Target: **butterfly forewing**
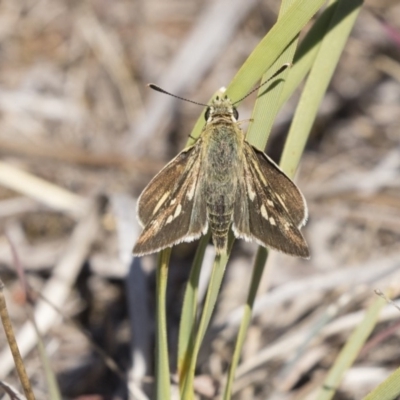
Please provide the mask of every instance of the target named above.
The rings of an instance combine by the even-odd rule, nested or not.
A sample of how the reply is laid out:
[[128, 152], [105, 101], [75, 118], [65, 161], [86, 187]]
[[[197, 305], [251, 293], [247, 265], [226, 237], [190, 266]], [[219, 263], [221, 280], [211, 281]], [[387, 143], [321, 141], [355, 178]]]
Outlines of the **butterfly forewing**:
[[[293, 184], [292, 188], [288, 185], [283, 194], [285, 194], [286, 202], [275, 194], [274, 187], [277, 183], [273, 178], [270, 183], [263, 171], [267, 168], [274, 168], [274, 172], [267, 171], [272, 176], [277, 173], [275, 165], [268, 166], [268, 159], [262, 157], [262, 168], [259, 161], [260, 153], [245, 141], [244, 146], [243, 173], [239, 183], [239, 189], [234, 211], [233, 224], [233, 230], [236, 236], [248, 240], [256, 240], [260, 245], [278, 250], [288, 254], [308, 258], [309, 253], [307, 244], [297, 226], [299, 221], [299, 207], [295, 207], [286, 204], [293, 196], [297, 198], [298, 188]], [[296, 211], [293, 216], [289, 213], [294, 210]], [[303, 209], [302, 214], [304, 220], [305, 210]], [[282, 172], [283, 177], [288, 179]]]
[[[132, 252], [136, 255], [149, 254], [174, 245], [184, 241], [188, 242], [198, 238], [207, 231], [207, 225], [206, 206], [200, 195], [200, 182], [202, 178], [201, 159], [197, 153], [201, 150], [201, 145], [198, 141], [196, 145], [183, 151], [156, 175], [139, 198], [138, 209], [139, 220], [145, 226]], [[160, 191], [160, 187], [168, 187], [169, 191]]]
[[[138, 200], [138, 217], [141, 224], [143, 226], [150, 222], [150, 221], [161, 207], [171, 195], [171, 193], [179, 187], [182, 183], [181, 181], [184, 176], [184, 172], [187, 167], [187, 163], [190, 162], [191, 156], [194, 151], [194, 145], [182, 151], [172, 160], [154, 177], [143, 191]], [[162, 188], [168, 188], [166, 190]]]

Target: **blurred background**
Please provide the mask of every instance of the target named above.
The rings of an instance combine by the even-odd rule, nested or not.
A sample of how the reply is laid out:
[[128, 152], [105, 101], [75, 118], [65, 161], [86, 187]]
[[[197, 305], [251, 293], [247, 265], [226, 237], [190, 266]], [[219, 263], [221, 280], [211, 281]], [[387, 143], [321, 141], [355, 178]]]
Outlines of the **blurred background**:
[[[228, 84], [249, 54], [276, 21], [280, 3], [276, 0], [163, 0], [101, 0], [79, 1], [47, 0], [1, 0], [0, 13], [0, 276], [6, 286], [5, 297], [37, 399], [49, 398], [43, 365], [36, 350], [37, 336], [27, 321], [27, 308], [35, 314], [44, 345], [65, 399], [128, 399], [128, 384], [132, 399], [152, 394], [154, 336], [154, 256], [130, 263], [130, 252], [139, 231], [134, 212], [137, 196], [157, 171], [182, 148], [202, 108], [152, 91], [145, 86], [151, 81], [176, 94], [205, 103], [217, 89]], [[311, 260], [300, 260], [271, 252], [239, 370], [234, 399], [301, 399], [319, 385], [350, 332], [359, 323], [362, 310], [376, 297], [374, 289], [384, 290], [391, 284], [396, 295], [400, 288], [400, 2], [392, 0], [367, 0], [345, 49], [313, 129], [296, 180], [307, 201], [311, 218], [303, 230], [311, 250]], [[196, 390], [203, 399], [215, 399], [230, 360], [241, 308], [245, 301], [256, 244], [236, 241], [213, 322], [200, 357]], [[399, 366], [399, 311], [388, 304], [370, 340], [339, 388], [337, 399], [360, 399]], [[169, 335], [172, 367], [176, 366], [175, 355], [182, 297], [197, 243], [175, 247], [171, 261], [168, 298]], [[278, 115], [266, 152], [277, 161], [299, 96], [295, 94]], [[0, 329], [0, 379], [19, 387], [2, 329]], [[206, 254], [203, 283], [205, 289], [214, 251], [211, 245]], [[239, 108], [241, 119], [249, 118], [254, 100], [251, 96]], [[20, 280], [22, 270], [33, 291], [28, 298]], [[59, 311], [41, 299], [42, 293]]]

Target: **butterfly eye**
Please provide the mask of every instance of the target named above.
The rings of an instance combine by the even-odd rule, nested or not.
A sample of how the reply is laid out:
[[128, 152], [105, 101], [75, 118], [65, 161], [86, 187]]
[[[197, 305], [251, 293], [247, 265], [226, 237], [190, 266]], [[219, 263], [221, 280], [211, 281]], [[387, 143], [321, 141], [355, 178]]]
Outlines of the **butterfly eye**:
[[211, 109], [212, 108], [208, 107], [207, 108], [204, 115], [206, 121], [208, 121], [210, 117], [211, 113]]
[[238, 120], [239, 116], [239, 114], [236, 108], [233, 108], [232, 112], [235, 119]]

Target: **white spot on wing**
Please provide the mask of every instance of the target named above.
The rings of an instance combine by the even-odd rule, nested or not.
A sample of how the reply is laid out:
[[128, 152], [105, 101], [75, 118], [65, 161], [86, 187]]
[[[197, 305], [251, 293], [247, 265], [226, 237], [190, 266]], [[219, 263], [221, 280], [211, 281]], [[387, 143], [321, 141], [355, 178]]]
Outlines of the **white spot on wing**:
[[174, 219], [179, 216], [182, 210], [182, 208], [181, 204], [178, 204], [178, 205], [175, 211], [173, 218]]
[[172, 222], [173, 218], [173, 216], [171, 215], [167, 218], [166, 223], [166, 224], [170, 224], [168, 223]]
[[272, 217], [270, 217], [269, 220], [270, 224], [274, 226], [276, 226], [276, 223], [274, 218]]
[[274, 207], [274, 205], [273, 201], [272, 201], [268, 199], [267, 202], [268, 205], [272, 207]]
[[176, 198], [175, 198], [171, 200], [170, 205], [174, 205], [176, 202]]
[[266, 209], [264, 205], [262, 205], [261, 208], [261, 214], [267, 221], [268, 219], [268, 214]]

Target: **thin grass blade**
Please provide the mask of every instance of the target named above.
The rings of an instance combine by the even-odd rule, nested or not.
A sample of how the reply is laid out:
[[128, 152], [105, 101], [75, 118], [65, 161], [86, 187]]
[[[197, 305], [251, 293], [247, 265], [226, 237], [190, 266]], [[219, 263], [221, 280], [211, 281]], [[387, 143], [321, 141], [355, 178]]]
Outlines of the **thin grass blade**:
[[251, 320], [251, 315], [260, 280], [262, 276], [268, 255], [267, 248], [259, 247], [254, 264], [253, 272], [251, 280], [249, 292], [244, 310], [243, 317], [240, 326], [229, 370], [226, 385], [224, 389], [223, 400], [230, 400], [232, 393], [232, 388], [236, 370], [245, 339], [246, 334]]
[[157, 284], [157, 297], [156, 301], [157, 313], [156, 344], [156, 399], [158, 400], [171, 399], [171, 394], [170, 375], [168, 349], [167, 334], [166, 301], [166, 294], [168, 275], [169, 257], [170, 259], [171, 249], [167, 248], [159, 253], [156, 282]]
[[240, 69], [229, 86], [227, 92], [228, 96], [232, 99], [238, 99], [245, 95], [260, 78], [272, 65], [285, 49], [317, 12], [325, 2], [325, 0], [316, 0], [312, 1], [306, 0], [295, 0], [255, 49]]
[[389, 377], [365, 397], [364, 400], [392, 400], [397, 399], [400, 394], [400, 368], [397, 368]]
[[303, 152], [308, 136], [317, 114], [320, 104], [325, 93], [345, 44], [360, 10], [362, 4], [362, 0], [338, 0], [337, 5], [328, 30], [322, 42], [309, 76], [306, 83], [290, 129], [287, 141], [286, 141], [280, 164], [283, 169], [289, 176], [293, 176]]
[[[316, 0], [312, 1], [306, 0], [296, 0], [281, 19], [275, 24], [264, 38], [257, 46], [242, 66], [228, 87], [226, 94], [234, 101], [246, 95], [254, 85], [272, 65], [290, 43], [299, 33], [325, 2], [325, 0]], [[190, 136], [195, 139], [199, 136], [204, 125], [204, 118], [201, 114]]]
[[201, 268], [203, 261], [205, 250], [209, 242], [210, 234], [208, 234], [201, 239], [196, 252], [189, 279], [186, 289], [183, 304], [180, 325], [178, 344], [178, 367], [179, 383], [184, 382], [188, 368], [188, 362], [191, 356], [191, 349], [193, 348], [195, 336], [196, 321], [198, 306], [198, 291]]
[[314, 62], [323, 39], [329, 27], [337, 5], [337, 0], [330, 0], [327, 6], [319, 16], [305, 36], [301, 41], [294, 56], [293, 63], [288, 75], [279, 100], [279, 104], [278, 108], [280, 109], [286, 102], [297, 88], [310, 70]]
[[213, 270], [210, 281], [210, 285], [208, 290], [199, 326], [197, 332], [195, 341], [185, 376], [182, 386], [181, 394], [181, 398], [184, 399], [190, 400], [194, 399], [194, 391], [193, 393], [195, 369], [198, 353], [212, 314], [223, 278], [228, 259], [228, 255], [223, 255], [221, 256], [217, 256], [214, 263]]
[[377, 323], [380, 311], [384, 307], [386, 303], [385, 299], [379, 297], [371, 304], [367, 311], [363, 320], [352, 333], [345, 345], [336, 359], [327, 376], [317, 397], [317, 400], [328, 400], [333, 397], [340, 383], [345, 372], [354, 362], [362, 347]]

